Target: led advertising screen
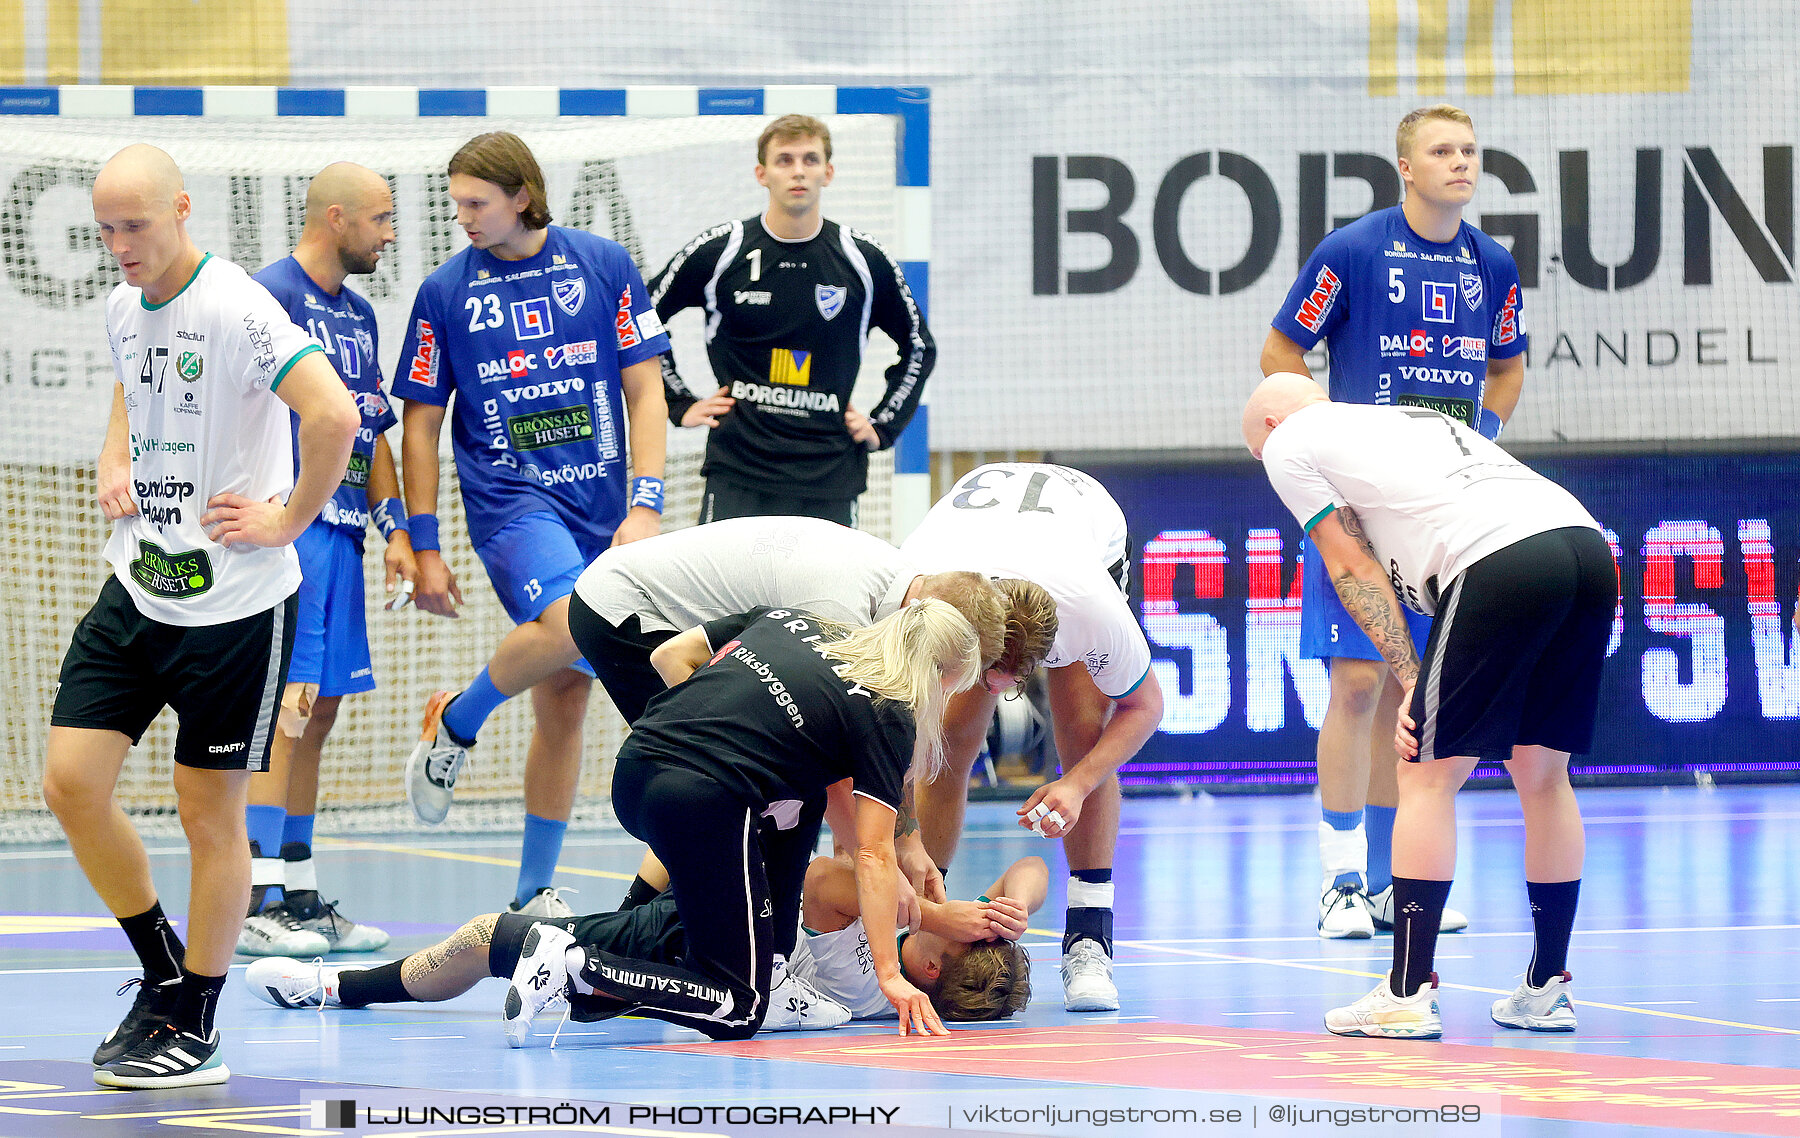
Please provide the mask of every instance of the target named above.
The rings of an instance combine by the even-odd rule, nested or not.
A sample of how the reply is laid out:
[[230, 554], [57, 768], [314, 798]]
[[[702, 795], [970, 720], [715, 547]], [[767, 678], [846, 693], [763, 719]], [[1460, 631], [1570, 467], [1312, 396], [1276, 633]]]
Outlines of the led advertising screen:
[[[1622, 774], [1673, 774], [1687, 766], [1721, 771], [1800, 769], [1800, 648], [1792, 624], [1800, 575], [1800, 452], [1768, 454], [1659, 454], [1532, 458], [1527, 464], [1571, 490], [1605, 527], [1619, 563], [1622, 592], [1609, 645], [1594, 752], [1575, 764]], [[1150, 643], [1167, 708], [1160, 732], [1121, 773], [1130, 783], [1311, 782], [1316, 733], [1329, 697], [1325, 664], [1298, 656], [1302, 565], [1300, 529], [1271, 489], [1260, 465], [1246, 462], [1170, 465], [1082, 465], [1113, 493], [1128, 519], [1133, 554], [1132, 599]]]

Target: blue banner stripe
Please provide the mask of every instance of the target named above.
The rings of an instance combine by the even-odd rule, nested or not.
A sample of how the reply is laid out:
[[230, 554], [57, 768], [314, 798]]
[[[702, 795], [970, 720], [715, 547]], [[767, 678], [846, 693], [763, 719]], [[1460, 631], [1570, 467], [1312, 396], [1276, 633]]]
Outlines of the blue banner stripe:
[[929, 404], [921, 403], [894, 447], [894, 469], [896, 474], [927, 474], [930, 468], [929, 426]]
[[909, 288], [922, 315], [929, 321], [929, 262], [920, 260], [899, 262], [899, 266], [907, 282]]
[[346, 112], [346, 97], [343, 89], [284, 88], [277, 88], [276, 104], [277, 115], [299, 117], [315, 116], [324, 117], [343, 117]]
[[201, 116], [204, 112], [204, 94], [200, 87], [136, 87], [133, 92], [133, 107], [135, 115], [146, 116]]
[[432, 116], [455, 116], [478, 117], [485, 116], [487, 112], [487, 92], [483, 89], [421, 89], [418, 93], [418, 112], [421, 117]]
[[566, 116], [622, 116], [626, 114], [627, 94], [623, 88], [602, 89], [586, 88], [562, 89], [559, 94], [559, 112]]
[[0, 89], [0, 114], [43, 114], [54, 115], [60, 113], [60, 91], [54, 87], [14, 87]]
[[841, 87], [838, 91], [838, 114], [892, 114], [901, 120], [898, 134], [896, 178], [900, 186], [924, 186], [930, 184], [930, 93], [927, 87]]
[[715, 88], [701, 87], [698, 92], [699, 114], [704, 115], [760, 115], [764, 113], [764, 92], [762, 88]]

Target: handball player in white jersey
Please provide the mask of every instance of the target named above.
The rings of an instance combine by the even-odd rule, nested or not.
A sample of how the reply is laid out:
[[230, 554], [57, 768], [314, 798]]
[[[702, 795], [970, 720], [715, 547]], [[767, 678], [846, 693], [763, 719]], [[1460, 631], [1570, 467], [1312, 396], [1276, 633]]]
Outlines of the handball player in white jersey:
[[[213, 1019], [249, 900], [250, 862], [244, 815], [251, 772], [265, 769], [291, 650], [300, 568], [292, 546], [342, 480], [359, 420], [355, 403], [311, 338], [240, 267], [201, 251], [185, 231], [192, 205], [175, 162], [158, 148], [134, 144], [115, 155], [94, 180], [93, 207], [102, 240], [124, 277], [106, 300], [106, 327], [115, 369], [111, 416], [97, 465], [97, 501], [113, 528], [104, 554], [113, 572], [71, 638], [54, 701], [43, 789], [85, 874], [122, 927], [144, 969], [132, 1009], [94, 1054], [96, 1083], [123, 1088], [181, 1087], [227, 1080]], [[190, 886], [186, 947], [163, 916], [144, 846], [113, 794], [130, 749], [166, 705], [178, 715], [173, 782], [189, 850]], [[289, 411], [298, 413], [298, 473]]]
[[[1404, 695], [1395, 730], [1399, 788], [1394, 851], [1395, 930], [1392, 972], [1369, 996], [1326, 1014], [1326, 1026], [1337, 1034], [1431, 1039], [1441, 1034], [1432, 957], [1455, 865], [1455, 794], [1480, 760], [1504, 761], [1521, 801], [1526, 835], [1525, 874], [1535, 930], [1534, 952], [1518, 989], [1492, 1006], [1493, 1020], [1503, 1026], [1549, 1032], [1575, 1030], [1566, 960], [1584, 854], [1583, 826], [1567, 773], [1569, 756], [1592, 746], [1602, 664], [1618, 595], [1617, 566], [1599, 525], [1571, 494], [1527, 468], [1465, 424], [1430, 408], [1359, 406], [1334, 402], [1306, 376], [1280, 372], [1260, 384], [1244, 411], [1243, 434], [1284, 503], [1315, 541], [1337, 594], [1402, 684]], [[1436, 616], [1421, 658], [1408, 630], [1404, 609]]]
[[[1118, 505], [1098, 482], [1074, 469], [1042, 464], [990, 464], [966, 474], [931, 510], [901, 550], [922, 569], [969, 568], [1002, 579], [1024, 579], [1042, 587], [1054, 601], [1056, 636], [1045, 664], [1054, 735], [1062, 766], [1060, 778], [1036, 790], [1019, 811], [1021, 825], [1062, 841], [1070, 871], [1062, 969], [1067, 1010], [1116, 1010], [1120, 1004], [1112, 975], [1113, 860], [1122, 798], [1116, 772], [1152, 736], [1161, 720], [1164, 697], [1150, 665], [1150, 648], [1125, 596], [1128, 573], [1126, 524]], [[946, 771], [916, 788], [917, 813], [926, 850], [947, 869], [962, 830], [969, 775], [1001, 695], [1019, 679], [988, 672], [985, 683], [954, 698], [946, 722]]]

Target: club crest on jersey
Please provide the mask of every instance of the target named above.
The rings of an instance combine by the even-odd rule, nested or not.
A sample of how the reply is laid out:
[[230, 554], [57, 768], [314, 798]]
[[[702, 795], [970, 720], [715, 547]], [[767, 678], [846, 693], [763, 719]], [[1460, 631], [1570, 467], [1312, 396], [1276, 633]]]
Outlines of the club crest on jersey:
[[195, 382], [202, 376], [204, 364], [202, 355], [198, 352], [188, 351], [180, 353], [177, 362], [177, 370], [182, 379], [188, 382]]
[[510, 308], [516, 340], [538, 339], [550, 336], [553, 331], [553, 317], [548, 298], [540, 297], [511, 302]]
[[830, 321], [843, 309], [847, 296], [846, 286], [824, 285], [815, 285], [815, 301], [818, 309], [824, 319]]
[[586, 285], [585, 278], [578, 277], [551, 282], [553, 296], [557, 304], [566, 314], [573, 316], [580, 312], [585, 299]]
[[1423, 284], [1423, 319], [1428, 322], [1445, 323], [1455, 323], [1455, 287], [1446, 282], [1426, 281]]
[[1460, 277], [1461, 292], [1465, 305], [1472, 311], [1479, 309], [1481, 305], [1483, 294], [1482, 280], [1478, 274], [1462, 273]]

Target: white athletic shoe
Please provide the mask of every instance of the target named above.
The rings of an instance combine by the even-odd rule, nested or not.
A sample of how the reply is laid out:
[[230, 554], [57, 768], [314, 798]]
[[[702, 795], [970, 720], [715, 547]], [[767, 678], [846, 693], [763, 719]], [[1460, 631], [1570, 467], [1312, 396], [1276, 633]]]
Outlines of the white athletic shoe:
[[405, 769], [405, 783], [407, 800], [419, 821], [427, 825], [438, 825], [444, 821], [452, 802], [455, 783], [469, 755], [469, 749], [453, 741], [442, 727], [443, 712], [458, 693], [440, 691], [433, 694], [425, 707], [420, 740], [408, 758]]
[[1065, 996], [1065, 1009], [1069, 1011], [1116, 1011], [1119, 1007], [1119, 995], [1113, 979], [1113, 961], [1099, 942], [1089, 937], [1080, 937], [1063, 956], [1061, 970]]
[[1352, 1004], [1328, 1011], [1324, 1018], [1326, 1029], [1337, 1035], [1413, 1039], [1433, 1039], [1442, 1035], [1441, 1020], [1436, 995], [1438, 984], [1437, 975], [1433, 973], [1429, 983], [1422, 986], [1410, 999], [1393, 995], [1386, 977], [1368, 994]]
[[302, 957], [319, 956], [331, 951], [327, 938], [320, 933], [303, 927], [285, 907], [277, 905], [245, 919], [238, 938], [237, 953], [245, 955], [275, 957]]
[[252, 993], [264, 1001], [279, 1007], [293, 1009], [341, 1006], [338, 968], [316, 959], [308, 962], [282, 957], [271, 957], [258, 960], [249, 965], [245, 974], [246, 983]]
[[[1383, 932], [1394, 931], [1393, 908], [1393, 887], [1391, 883], [1380, 892], [1368, 896], [1367, 900], [1371, 909], [1374, 929]], [[1468, 927], [1468, 917], [1457, 910], [1445, 907], [1441, 913], [1439, 933], [1462, 932]]]
[[565, 891], [573, 893], [578, 891], [571, 888], [544, 887], [523, 905], [519, 905], [515, 902], [509, 902], [508, 909], [512, 912], [540, 919], [558, 920], [576, 916], [575, 910], [560, 898], [560, 892]]
[[1318, 936], [1327, 939], [1365, 939], [1373, 937], [1374, 927], [1369, 896], [1359, 885], [1334, 886], [1329, 879], [1325, 884], [1319, 901]]
[[356, 922], [342, 915], [336, 908], [337, 902], [320, 902], [318, 912], [308, 915], [290, 906], [288, 910], [295, 918], [301, 928], [318, 933], [326, 939], [330, 952], [361, 953], [378, 951], [387, 946], [391, 938], [386, 931]]
[[849, 1022], [852, 1017], [848, 1008], [823, 994], [810, 984], [791, 971], [784, 970], [784, 974], [769, 996], [769, 1007], [760, 1031], [767, 1032], [833, 1029]]
[[1573, 1032], [1577, 1025], [1569, 994], [1570, 974], [1565, 971], [1546, 981], [1542, 988], [1531, 989], [1523, 976], [1519, 986], [1511, 995], [1494, 1003], [1491, 1010], [1492, 1021], [1502, 1026], [1541, 1032]]
[[527, 1045], [532, 1019], [547, 1009], [560, 1004], [567, 1004], [570, 984], [565, 957], [566, 950], [575, 945], [574, 937], [559, 927], [537, 924], [527, 930], [505, 999], [504, 1009], [506, 1034], [510, 1047], [521, 1048]]

